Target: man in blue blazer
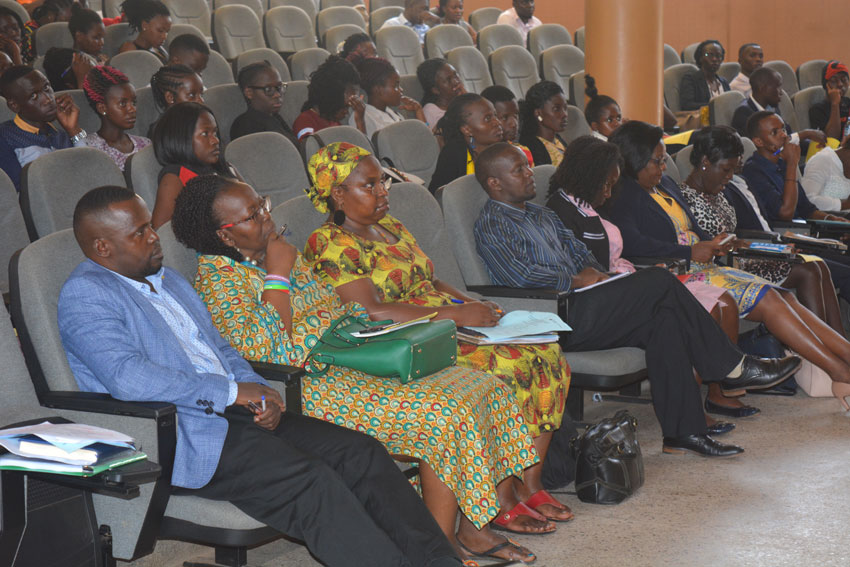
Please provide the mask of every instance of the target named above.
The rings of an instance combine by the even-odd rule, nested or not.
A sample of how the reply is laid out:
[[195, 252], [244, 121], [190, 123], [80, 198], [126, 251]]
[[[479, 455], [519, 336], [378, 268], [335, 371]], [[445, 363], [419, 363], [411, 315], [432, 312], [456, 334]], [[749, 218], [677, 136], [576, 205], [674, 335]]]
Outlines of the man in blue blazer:
[[[131, 191], [117, 187], [102, 187], [85, 194], [74, 211], [74, 235], [87, 258], [68, 278], [59, 297], [58, 323], [69, 364], [82, 390], [107, 393], [121, 400], [171, 402], [178, 408], [178, 434], [172, 484], [201, 497], [230, 501], [248, 515], [288, 535], [303, 540], [313, 554], [328, 565], [459, 566], [460, 562], [432, 516], [380, 444], [371, 437], [305, 416], [283, 413], [284, 401], [217, 332], [206, 309], [189, 284], [176, 272], [162, 266], [162, 251], [145, 203]], [[249, 412], [251, 401], [266, 409]]]

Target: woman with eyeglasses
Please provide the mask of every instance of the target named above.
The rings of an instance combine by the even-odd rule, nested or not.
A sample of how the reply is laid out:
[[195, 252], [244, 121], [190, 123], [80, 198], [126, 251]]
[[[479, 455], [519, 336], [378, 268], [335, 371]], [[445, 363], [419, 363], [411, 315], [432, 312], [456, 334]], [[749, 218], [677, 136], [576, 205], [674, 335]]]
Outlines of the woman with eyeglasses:
[[[423, 499], [449, 540], [504, 559], [533, 560], [533, 553], [495, 534], [487, 525], [504, 510], [523, 509], [513, 491], [513, 477], [539, 460], [511, 389], [491, 375], [455, 366], [403, 385], [395, 378], [382, 378], [333, 365], [324, 376], [302, 378], [303, 414], [375, 436], [397, 459], [418, 461]], [[172, 224], [177, 239], [200, 254], [195, 286], [222, 335], [248, 360], [303, 366], [310, 350], [335, 318], [346, 315], [368, 317], [362, 307], [352, 302], [344, 302], [313, 271], [296, 249], [281, 235], [270, 216], [268, 198], [259, 197], [250, 185], [216, 175], [194, 177], [177, 198]], [[502, 523], [513, 529], [532, 533], [551, 532], [556, 527], [545, 520], [524, 520], [513, 515]], [[350, 163], [340, 158], [339, 163], [351, 170]], [[458, 528], [454, 529], [459, 510], [462, 516]]]
[[698, 110], [709, 103], [711, 98], [730, 90], [729, 82], [717, 74], [725, 57], [725, 48], [716, 40], [709, 39], [702, 42], [697, 46], [694, 56], [698, 69], [685, 74], [681, 79], [680, 88], [680, 104], [681, 110]]
[[247, 104], [247, 110], [236, 118], [232, 124], [230, 131], [231, 140], [250, 134], [258, 132], [277, 132], [284, 136], [292, 142], [294, 146], [300, 150], [301, 146], [291, 128], [279, 113], [283, 103], [283, 97], [286, 91], [286, 85], [282, 80], [277, 70], [267, 61], [262, 61], [245, 66], [239, 71], [237, 82]]

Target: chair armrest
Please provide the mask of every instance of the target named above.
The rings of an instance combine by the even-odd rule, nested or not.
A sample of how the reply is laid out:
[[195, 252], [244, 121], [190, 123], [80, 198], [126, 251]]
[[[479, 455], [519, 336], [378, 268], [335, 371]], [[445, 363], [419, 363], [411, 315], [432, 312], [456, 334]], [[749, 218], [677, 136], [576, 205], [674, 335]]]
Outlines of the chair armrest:
[[557, 290], [552, 288], [514, 288], [501, 286], [483, 285], [481, 286], [467, 286], [467, 289], [485, 296], [496, 297], [525, 298], [523, 299], [540, 299], [561, 300], [566, 298], [570, 292]]
[[780, 233], [772, 231], [765, 231], [746, 229], [737, 229], [734, 234], [739, 238], [746, 240], [764, 240], [772, 242], [779, 242]]
[[268, 380], [283, 383], [284, 387], [284, 400], [286, 404], [287, 411], [298, 414], [302, 414], [301, 383], [301, 379], [306, 373], [303, 368], [279, 364], [254, 361], [248, 361], [256, 373]]
[[120, 415], [143, 418], [157, 419], [176, 414], [176, 407], [172, 404], [165, 402], [135, 402], [118, 400], [107, 394], [75, 391], [52, 391], [44, 394], [41, 398], [41, 405], [51, 408], [116, 415]]
[[777, 232], [783, 233], [787, 230], [789, 230], [803, 234], [809, 234], [811, 228], [804, 219], [797, 219], [796, 220], [788, 221], [776, 220], [771, 222], [771, 227]]
[[687, 272], [689, 268], [689, 261], [683, 258], [663, 257], [651, 257], [636, 256], [627, 258], [639, 269], [643, 269], [656, 266], [663, 263], [667, 270], [673, 271], [677, 274], [683, 274]]

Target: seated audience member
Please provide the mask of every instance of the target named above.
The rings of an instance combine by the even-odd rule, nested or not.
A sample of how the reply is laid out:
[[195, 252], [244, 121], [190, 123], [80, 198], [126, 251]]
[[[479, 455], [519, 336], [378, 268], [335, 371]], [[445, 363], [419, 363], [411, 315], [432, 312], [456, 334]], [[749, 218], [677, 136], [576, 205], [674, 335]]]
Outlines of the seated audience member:
[[542, 24], [541, 20], [534, 16], [535, 4], [535, 0], [512, 0], [512, 8], [505, 11], [500, 14], [496, 23], [499, 24], [509, 25], [515, 28], [521, 33], [524, 44], [527, 44], [527, 38], [530, 30]]
[[463, 176], [475, 172], [474, 160], [479, 153], [491, 145], [502, 142], [504, 136], [502, 127], [492, 103], [478, 94], [466, 93], [455, 98], [449, 106], [448, 110], [440, 122], [440, 127], [445, 143], [439, 154], [436, 166], [428, 189], [433, 193], [441, 187]]
[[165, 65], [169, 60], [168, 54], [163, 46], [171, 27], [172, 22], [169, 9], [160, 0], [125, 0], [120, 6], [125, 19], [129, 24], [131, 31], [139, 33], [134, 40], [125, 42], [120, 48], [119, 52], [138, 50], [147, 51], [154, 55]]
[[291, 141], [295, 147], [300, 150], [301, 146], [292, 130], [279, 113], [282, 106], [283, 98], [286, 88], [277, 70], [267, 60], [247, 65], [240, 70], [237, 81], [247, 104], [247, 110], [233, 121], [230, 132], [231, 140], [256, 132], [276, 132], [281, 134]]
[[595, 84], [595, 79], [590, 75], [585, 75], [585, 93], [589, 99], [586, 104], [584, 114], [593, 136], [604, 141], [623, 123], [622, 112], [617, 102], [612, 97], [599, 94]]
[[752, 91], [750, 83], [751, 76], [753, 72], [762, 67], [764, 59], [763, 51], [760, 45], [756, 43], [746, 43], [739, 48], [738, 56], [738, 60], [741, 70], [733, 79], [730, 83], [730, 89], [741, 92], [745, 97], [749, 97]]
[[30, 20], [23, 27], [21, 44], [22, 48], [22, 58], [28, 64], [32, 63], [36, 57], [35, 40], [35, 35], [38, 28], [48, 23], [68, 21], [70, 17], [72, 4], [71, 0], [46, 0], [32, 11]]
[[464, 11], [464, 7], [463, 0], [439, 0], [436, 13], [440, 18], [439, 24], [458, 25], [468, 32], [474, 44], [477, 42], [477, 34], [474, 28], [468, 22], [463, 19]]
[[[721, 444], [708, 435], [697, 383], [691, 378], [695, 368], [705, 382], [718, 382], [724, 391], [750, 388], [749, 384], [759, 383], [759, 387], [777, 383], [795, 371], [801, 361], [797, 357], [768, 361], [743, 355], [729, 340], [703, 307], [671, 273], [659, 268], [649, 268], [623, 278], [572, 296], [566, 321], [574, 330], [563, 338], [563, 344], [572, 351], [596, 350], [627, 346], [644, 347], [654, 407], [662, 429], [664, 452], [678, 454], [686, 451], [712, 457], [725, 457], [742, 453], [741, 447]], [[494, 284], [524, 288], [546, 287], [567, 290], [579, 289], [608, 279], [602, 267], [584, 245], [561, 222], [553, 211], [529, 202], [536, 194], [533, 174], [521, 152], [508, 144], [500, 143], [484, 151], [477, 160], [476, 176], [490, 198], [475, 224], [476, 246]]]
[[830, 147], [825, 147], [807, 161], [805, 171], [801, 182], [808, 199], [821, 210], [836, 211], [850, 209], [850, 136], [846, 136], [840, 147], [834, 150]]
[[[754, 321], [762, 322], [777, 339], [829, 374], [833, 380], [850, 383], [850, 342], [798, 302], [791, 292], [744, 271], [715, 264], [714, 257], [726, 254], [733, 245], [728, 243], [720, 244], [727, 234], [721, 233], [712, 239], [700, 227], [675, 182], [665, 175], [663, 132], [659, 127], [638, 121], [631, 121], [618, 128], [609, 141], [619, 146], [624, 159], [623, 172], [608, 210], [609, 219], [622, 231], [625, 256], [656, 257], [660, 256], [682, 258], [690, 262], [689, 273], [700, 275], [710, 284], [726, 289], [734, 296], [742, 316]], [[752, 415], [755, 408], [711, 407], [706, 403], [706, 410], [713, 413]]]
[[[512, 476], [537, 463], [536, 451], [511, 390], [491, 375], [460, 367], [451, 367], [404, 386], [394, 378], [382, 378], [340, 366], [332, 366], [324, 376], [302, 378], [303, 414], [365, 432], [379, 439], [391, 453], [419, 461], [424, 500], [451, 542], [455, 540], [455, 524], [459, 507], [462, 513], [458, 535], [468, 549], [488, 549], [507, 541], [492, 532], [487, 524], [520, 505], [513, 492]], [[348, 315], [369, 318], [357, 303], [344, 303], [314, 273], [297, 250], [280, 236], [269, 213], [267, 198], [260, 198], [250, 186], [213, 174], [192, 179], [177, 198], [172, 225], [177, 239], [200, 254], [195, 288], [213, 315], [213, 324], [240, 354], [251, 360], [302, 366], [317, 337], [321, 336], [336, 318]], [[432, 428], [428, 415], [447, 398], [454, 401], [445, 427]], [[407, 406], [408, 412], [363, 411], [362, 405], [347, 399], [353, 395], [364, 399], [374, 396], [380, 409]], [[537, 530], [515, 519], [507, 524], [513, 529], [536, 532], [552, 530], [552, 524], [535, 522]], [[530, 554], [517, 548], [501, 553], [505, 558], [528, 559]], [[401, 435], [393, 433], [399, 427], [408, 433]]]
[[[26, 165], [37, 158], [54, 150], [85, 145], [86, 132], [79, 125], [79, 109], [68, 94], [54, 95], [46, 78], [38, 71], [26, 66], [12, 66], [0, 76], [0, 92], [15, 115], [13, 119], [0, 124], [0, 167], [9, 177], [20, 192], [20, 171]], [[52, 123], [55, 119], [62, 128], [57, 129]]]
[[368, 58], [377, 56], [377, 49], [371, 37], [365, 33], [355, 33], [348, 37], [344, 42], [339, 54], [341, 58], [351, 61], [354, 58]]
[[52, 47], [47, 50], [42, 63], [45, 74], [55, 92], [81, 88], [87, 74], [95, 65], [95, 60], [88, 55], [69, 48]]
[[[385, 59], [376, 57], [359, 60], [355, 63], [360, 77], [360, 85], [367, 95], [367, 101], [363, 117], [366, 137], [371, 140], [374, 133], [387, 126], [405, 119], [402, 115], [395, 111], [394, 107], [406, 111], [415, 113], [417, 120], [426, 121], [421, 104], [413, 99], [404, 95], [401, 87], [399, 74], [391, 63]], [[349, 125], [356, 127], [357, 117], [355, 113], [349, 117]]]
[[97, 66], [90, 71], [82, 87], [89, 104], [101, 118], [101, 128], [96, 132], [90, 133], [85, 140], [87, 145], [103, 151], [124, 171], [127, 159], [151, 143], [150, 139], [126, 133], [136, 124], [136, 91], [126, 75], [119, 70], [108, 66]]
[[203, 39], [194, 34], [190, 33], [178, 36], [171, 41], [169, 45], [169, 54], [168, 65], [185, 65], [199, 75], [206, 69], [210, 55], [210, 51], [208, 43]]
[[439, 22], [439, 18], [429, 11], [429, 0], [405, 0], [403, 13], [384, 22], [381, 29], [393, 26], [405, 26], [411, 28], [418, 36], [421, 44], [424, 44], [425, 35], [432, 26]]
[[[746, 136], [746, 127], [748, 118], [758, 111], [770, 110], [780, 117], [779, 107], [782, 91], [782, 77], [780, 73], [770, 68], [763, 67], [753, 72], [750, 78], [750, 83], [753, 93], [737, 107], [733, 115], [732, 127], [736, 129], [741, 136]], [[826, 137], [822, 131], [809, 129], [803, 130], [798, 133], [792, 133], [790, 125], [786, 123], [785, 128], [789, 135], [791, 143], [798, 144], [803, 140], [812, 140], [822, 144], [826, 144]]]
[[530, 149], [518, 143], [519, 135], [519, 105], [513, 92], [509, 88], [499, 85], [493, 85], [484, 89], [480, 94], [492, 103], [496, 111], [496, 115], [502, 124], [503, 132], [503, 137], [502, 141], [510, 143], [521, 149], [529, 161], [529, 163], [533, 168], [534, 162]]
[[156, 200], [152, 214], [152, 222], [155, 229], [171, 219], [176, 198], [187, 182], [194, 177], [205, 174], [217, 174], [241, 179], [235, 169], [225, 161], [217, 125], [214, 115], [208, 107], [198, 103], [187, 102], [174, 105], [167, 110], [158, 122], [154, 131], [153, 142], [154, 150], [157, 160], [163, 167], [159, 174]]
[[827, 136], [841, 141], [847, 132], [848, 115], [850, 115], [850, 99], [847, 95], [850, 87], [850, 74], [846, 65], [835, 60], [831, 60], [825, 65], [822, 74], [822, 85], [826, 93], [826, 100], [813, 104], [809, 110], [810, 127], [824, 131]]
[[[203, 82], [199, 74], [187, 66], [179, 64], [162, 66], [151, 78], [150, 84], [153, 97], [158, 110], [163, 112], [175, 104], [182, 102], [195, 102], [203, 104], [204, 100], [203, 96], [205, 89]], [[148, 136], [151, 140], [158, 120], [150, 125], [148, 132]]]
[[[373, 320], [387, 319], [405, 321], [436, 312], [438, 319], [451, 319], [459, 326], [494, 326], [501, 317], [501, 308], [493, 302], [476, 300], [436, 277], [433, 264], [401, 222], [388, 215], [387, 185], [379, 162], [364, 149], [348, 144], [335, 143], [323, 148], [309, 160], [308, 168], [313, 184], [308, 194], [319, 212], [328, 213], [328, 220], [309, 236], [303, 256], [322, 282], [335, 288], [343, 303], [355, 302], [363, 307]], [[538, 345], [504, 345], [508, 348], [459, 343], [457, 362], [460, 366], [494, 374], [512, 388], [541, 460], [545, 459], [552, 433], [561, 425], [570, 376], [569, 368], [557, 343]], [[535, 465], [522, 472], [523, 483], [516, 486], [521, 500], [549, 520], [566, 521], [574, 517], [569, 509], [547, 494], [541, 482], [542, 465]]]
[[[461, 566], [459, 559], [422, 502], [381, 445], [365, 435], [296, 413], [281, 416], [285, 406], [278, 392], [267, 384], [216, 330], [204, 305], [180, 273], [162, 266], [162, 250], [143, 201], [129, 189], [107, 186], [92, 190], [81, 199], [74, 212], [74, 234], [86, 258], [63, 284], [58, 303], [58, 327], [72, 373], [83, 391], [107, 393], [120, 400], [172, 402], [178, 409], [177, 449], [170, 483], [179, 492], [213, 500], [229, 501], [242, 512], [280, 532], [305, 542], [311, 553], [327, 566], [374, 565]], [[264, 398], [267, 404], [264, 412], [249, 409]]]
[[425, 61], [417, 67], [417, 76], [424, 93], [422, 101], [423, 111], [428, 125], [435, 130], [439, 121], [445, 114], [449, 105], [457, 96], [467, 92], [455, 68], [442, 58], [433, 58]]
[[725, 50], [717, 40], [705, 40], [698, 45], [694, 54], [695, 62], [698, 68], [682, 76], [680, 87], [680, 106], [682, 110], [697, 110], [709, 103], [710, 99], [730, 89], [729, 83], [717, 73], [725, 57]]
[[823, 219], [850, 222], [842, 217], [819, 210], [807, 197], [797, 177], [801, 153], [799, 145], [792, 143], [781, 117], [774, 112], [767, 110], [754, 113], [748, 120], [746, 133], [756, 146], [756, 151], [745, 163], [742, 174], [752, 191], [758, 199], [763, 213], [769, 222], [780, 221], [789, 221], [795, 218], [810, 219]]
[[568, 104], [562, 88], [556, 83], [544, 80], [529, 88], [524, 100], [520, 102], [520, 143], [528, 147], [532, 154], [535, 165], [550, 164], [557, 166], [561, 163], [567, 144], [560, 134], [565, 131], [568, 125]]
[[22, 32], [24, 25], [17, 12], [6, 6], [0, 6], [0, 50], [6, 53], [12, 61], [14, 65], [23, 65], [22, 50]]
[[304, 104], [301, 112], [292, 125], [299, 141], [303, 142], [306, 137], [325, 128], [341, 125], [352, 110], [356, 128], [365, 134], [366, 130], [364, 117], [366, 105], [359, 94], [360, 77], [352, 63], [332, 54], [310, 77], [308, 88], [308, 99]]
[[102, 18], [97, 12], [83, 7], [77, 3], [71, 5], [71, 16], [68, 22], [68, 27], [74, 42], [73, 49], [86, 54], [93, 58], [99, 66], [105, 64], [109, 58], [103, 51], [105, 38], [105, 28]]

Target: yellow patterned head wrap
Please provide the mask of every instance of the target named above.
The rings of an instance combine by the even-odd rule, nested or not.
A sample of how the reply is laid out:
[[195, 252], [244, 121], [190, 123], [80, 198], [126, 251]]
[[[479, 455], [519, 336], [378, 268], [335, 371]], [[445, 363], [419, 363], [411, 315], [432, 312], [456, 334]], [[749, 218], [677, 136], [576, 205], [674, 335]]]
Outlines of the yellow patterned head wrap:
[[306, 192], [317, 210], [322, 213], [328, 213], [330, 209], [328, 205], [332, 188], [342, 183], [352, 172], [363, 158], [371, 155], [370, 152], [358, 146], [344, 142], [334, 142], [322, 148], [310, 158], [307, 169], [313, 185]]

